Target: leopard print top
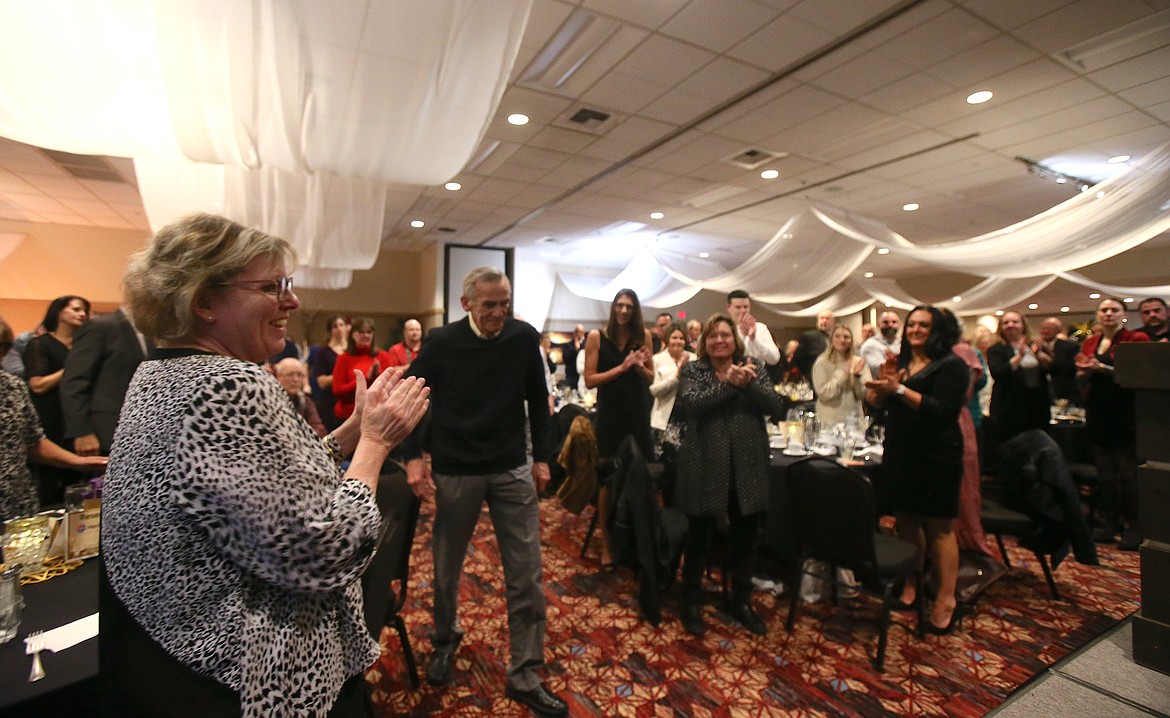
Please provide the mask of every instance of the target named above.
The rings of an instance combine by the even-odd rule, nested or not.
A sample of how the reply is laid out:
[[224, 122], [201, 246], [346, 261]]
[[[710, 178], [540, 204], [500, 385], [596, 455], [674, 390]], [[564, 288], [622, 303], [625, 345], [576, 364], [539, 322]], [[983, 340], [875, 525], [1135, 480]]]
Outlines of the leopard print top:
[[171, 350], [168, 358], [143, 362], [130, 385], [112, 449], [104, 486], [102, 552], [110, 583], [118, 597], [146, 632], [177, 659], [239, 692], [244, 716], [325, 716], [344, 681], [367, 668], [378, 656], [377, 646], [365, 629], [359, 578], [372, 555], [381, 518], [371, 491], [360, 481], [343, 479], [321, 440], [295, 411], [278, 383], [258, 366], [224, 356]]

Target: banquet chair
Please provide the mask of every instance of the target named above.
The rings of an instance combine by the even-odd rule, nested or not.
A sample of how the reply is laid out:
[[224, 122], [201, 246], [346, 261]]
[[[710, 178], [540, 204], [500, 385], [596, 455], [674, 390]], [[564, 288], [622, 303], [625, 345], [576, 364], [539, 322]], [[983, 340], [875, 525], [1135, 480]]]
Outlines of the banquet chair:
[[[834, 605], [836, 597], [836, 567], [851, 569], [866, 592], [875, 593], [867, 587], [879, 586], [882, 612], [877, 649], [873, 661], [874, 670], [883, 672], [891, 610], [900, 596], [900, 589], [906, 579], [915, 581], [915, 607], [918, 634], [921, 638], [924, 625], [921, 591], [917, 585], [917, 547], [911, 542], [879, 532], [875, 521], [876, 499], [872, 483], [861, 474], [830, 459], [812, 457], [791, 465], [786, 472], [790, 501], [801, 510], [792, 512], [799, 555], [792, 585], [798, 588], [806, 559], [820, 559], [832, 567], [829, 573]], [[793, 588], [785, 630], [791, 633], [795, 625], [800, 591]]]
[[[981, 514], [981, 521], [984, 531], [994, 536], [1005, 565], [1008, 569], [1012, 568], [1002, 536], [1006, 535], [1018, 538], [1030, 536], [1034, 531], [1034, 522], [1027, 514], [1007, 508], [992, 498], [984, 497], [982, 501]], [[1046, 554], [1039, 551], [1033, 552], [1041, 566], [1049, 589], [1054, 599], [1061, 600]]]
[[376, 552], [361, 580], [367, 626], [373, 638], [380, 642], [381, 629], [389, 624], [396, 630], [402, 647], [410, 684], [415, 690], [420, 686], [416, 662], [406, 627], [400, 612], [406, 601], [410, 558], [421, 501], [413, 492], [407, 482], [405, 469], [399, 464], [387, 461], [379, 478], [376, 500], [383, 517]]

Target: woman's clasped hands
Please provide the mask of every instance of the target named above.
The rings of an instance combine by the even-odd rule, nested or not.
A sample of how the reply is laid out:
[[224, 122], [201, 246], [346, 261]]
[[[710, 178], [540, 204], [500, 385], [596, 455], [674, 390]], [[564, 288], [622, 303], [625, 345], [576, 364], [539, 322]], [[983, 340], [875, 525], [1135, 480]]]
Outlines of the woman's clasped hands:
[[425, 381], [417, 377], [403, 378], [401, 367], [381, 373], [367, 389], [361, 373], [356, 373], [357, 385], [355, 396], [355, 413], [361, 416], [361, 435], [363, 439], [393, 447], [402, 442], [411, 432], [425, 414], [429, 406], [430, 388], [425, 386]]

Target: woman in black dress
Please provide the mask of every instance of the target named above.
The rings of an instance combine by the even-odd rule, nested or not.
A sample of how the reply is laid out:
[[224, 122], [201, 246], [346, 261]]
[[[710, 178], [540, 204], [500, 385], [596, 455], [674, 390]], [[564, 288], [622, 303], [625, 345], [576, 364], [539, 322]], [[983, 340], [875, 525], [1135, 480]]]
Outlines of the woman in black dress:
[[1132, 551], [1137, 550], [1142, 541], [1138, 510], [1135, 395], [1133, 389], [1122, 387], [1114, 378], [1115, 348], [1120, 343], [1150, 341], [1144, 332], [1126, 329], [1124, 323], [1126, 316], [1124, 304], [1113, 297], [1099, 300], [1096, 320], [1101, 324], [1102, 333], [1088, 337], [1075, 358], [1078, 379], [1087, 384], [1086, 405], [1086, 431], [1096, 465], [1100, 490], [1100, 508], [1103, 525], [1094, 530], [1094, 539], [1101, 543], [1113, 543], [1118, 532], [1123, 534], [1119, 549]]
[[769, 446], [764, 416], [784, 416], [784, 400], [775, 392], [763, 365], [744, 357], [744, 346], [731, 317], [718, 313], [707, 321], [698, 344], [698, 357], [681, 368], [676, 409], [685, 416], [686, 427], [681, 446], [676, 491], [676, 506], [687, 514], [689, 525], [684, 547], [684, 599], [682, 617], [684, 628], [693, 635], [704, 635], [705, 628], [701, 612], [701, 583], [715, 526], [722, 517], [728, 517], [732, 560], [732, 594], [731, 615], [753, 633], [762, 635], [767, 632], [763, 622], [755, 613], [750, 602], [756, 552], [756, 536], [769, 496]]
[[[645, 329], [639, 299], [632, 289], [621, 289], [612, 302], [608, 321], [604, 329], [591, 331], [586, 339], [584, 378], [586, 388], [598, 388], [596, 432], [599, 457], [604, 460], [613, 456], [626, 435], [632, 436], [648, 461], [653, 456], [650, 423], [651, 398], [649, 387], [654, 377], [651, 333]], [[602, 487], [598, 497], [599, 523], [602, 528], [602, 565], [608, 569], [612, 565], [606, 519], [606, 489]]]
[[1046, 372], [1051, 366], [1051, 358], [1040, 351], [1039, 343], [1031, 337], [1026, 319], [1016, 311], [1006, 311], [1000, 319], [998, 334], [1003, 341], [988, 348], [987, 361], [993, 380], [990, 415], [995, 421], [997, 443], [1002, 443], [1027, 430], [1047, 428], [1050, 418], [1049, 380]]
[[[90, 303], [82, 297], [69, 295], [57, 298], [50, 304], [42, 323], [46, 333], [31, 340], [24, 356], [27, 380], [32, 400], [46, 437], [58, 446], [73, 445], [66, 442], [64, 414], [59, 391], [66, 360], [72, 348], [74, 334], [90, 317]], [[63, 501], [64, 486], [69, 482], [80, 480], [83, 476], [67, 469], [39, 465], [35, 470], [38, 496], [42, 505], [59, 503]]]
[[[902, 353], [883, 364], [879, 377], [867, 383], [867, 402], [887, 409], [886, 437], [884, 444], [883, 477], [890, 483], [894, 498], [898, 536], [916, 543], [923, 558], [928, 547], [939, 574], [939, 587], [925, 630], [938, 635], [951, 632], [959, 616], [955, 594], [959, 555], [953, 524], [958, 514], [963, 466], [963, 441], [958, 419], [970, 381], [968, 365], [951, 350], [957, 339], [939, 309], [921, 305], [910, 312], [904, 328]], [[903, 586], [902, 602], [911, 605], [915, 599], [913, 584]]]

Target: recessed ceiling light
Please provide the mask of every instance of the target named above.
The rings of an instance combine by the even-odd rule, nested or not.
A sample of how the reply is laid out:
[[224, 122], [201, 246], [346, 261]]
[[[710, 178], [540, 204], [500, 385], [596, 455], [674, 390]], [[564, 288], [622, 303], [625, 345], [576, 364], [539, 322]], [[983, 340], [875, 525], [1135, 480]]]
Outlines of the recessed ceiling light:
[[510, 124], [519, 126], [527, 124], [530, 120], [529, 116], [519, 113], [515, 113], [508, 116], [507, 120]]
[[425, 223], [421, 220], [413, 220], [410, 222], [410, 226], [416, 228], [421, 228], [425, 226]]
[[1039, 309], [1038, 308], [1038, 304], [1034, 303], [1031, 303], [1028, 305], [1028, 309], [1033, 310]]
[[884, 255], [889, 254], [890, 250], [891, 249], [884, 247], [882, 247], [877, 250], [878, 255]]
[[989, 101], [993, 96], [993, 92], [984, 90], [973, 93], [966, 98], [966, 102], [970, 104], [980, 104]]
[[962, 301], [962, 297], [957, 295], [952, 297], [952, 301], [957, 303]]
[[921, 206], [917, 203], [908, 203], [901, 206], [904, 211], [910, 212], [918, 210]]
[[710, 256], [708, 252], [700, 252], [699, 255], [700, 258], [707, 258]]
[[779, 175], [778, 170], [773, 169], [769, 169], [761, 172], [761, 178], [767, 180], [776, 179]]
[[446, 190], [453, 191], [457, 191], [461, 189], [461, 184], [457, 182], [447, 182], [444, 186]]
[[1091, 299], [1098, 299], [1102, 296], [1101, 295], [1100, 293], [1093, 292], [1087, 296]]
[[1067, 306], [1063, 306], [1059, 308], [1061, 312], [1066, 313], [1070, 311], [1070, 307]]
[[1136, 299], [1132, 297], [1127, 297], [1123, 299], [1124, 304], [1125, 303], [1133, 303]]
[[871, 272], [865, 272], [863, 276], [865, 277], [863, 278], [873, 278], [875, 273]]
[[892, 306], [892, 304], [887, 302], [888, 303], [884, 303], [884, 306], [887, 308], [891, 308]]
[[656, 211], [650, 214], [650, 218], [655, 220], [659, 220], [664, 218], [664, 213]]
[[1118, 164], [1127, 162], [1131, 159], [1131, 155], [1119, 155], [1109, 158], [1107, 161], [1108, 164]]
[[998, 317], [1004, 315], [1004, 310], [996, 310], [994, 314]]

